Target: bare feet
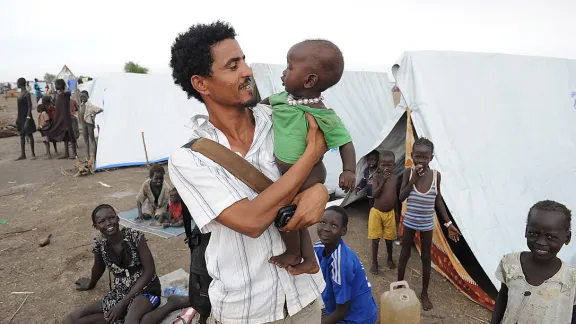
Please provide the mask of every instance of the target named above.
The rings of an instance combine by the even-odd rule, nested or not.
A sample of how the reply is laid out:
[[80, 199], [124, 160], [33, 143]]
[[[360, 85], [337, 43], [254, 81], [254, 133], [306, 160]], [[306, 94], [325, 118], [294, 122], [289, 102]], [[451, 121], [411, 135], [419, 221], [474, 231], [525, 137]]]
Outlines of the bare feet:
[[396, 266], [392, 259], [389, 259], [387, 262], [387, 267], [388, 265], [389, 269], [395, 269], [396, 267]]
[[170, 223], [164, 223], [162, 224], [163, 228], [167, 228], [170, 227]]
[[316, 259], [306, 260], [306, 258], [303, 262], [294, 266], [290, 265], [286, 269], [293, 275], [298, 275], [306, 273], [309, 274], [314, 274], [318, 272], [320, 270], [318, 265], [316, 261]]
[[50, 155], [45, 155], [44, 160], [48, 160], [52, 158], [52, 156]]
[[269, 263], [275, 264], [277, 266], [281, 268], [286, 268], [291, 265], [297, 265], [301, 263], [302, 259], [300, 255], [294, 255], [287, 252], [284, 253], [278, 256], [274, 256], [269, 259]]
[[15, 160], [16, 161], [25, 160], [26, 158], [26, 156], [24, 155], [22, 155]]
[[379, 272], [378, 268], [378, 264], [377, 262], [373, 262], [371, 268], [370, 267], [370, 272], [375, 275], [377, 275]]
[[421, 296], [422, 306], [424, 310], [424, 311], [428, 311], [432, 309], [433, 309], [433, 305], [430, 300], [427, 294], [428, 293], [421, 293]]
[[159, 226], [159, 227], [163, 225], [159, 222], [157, 221], [154, 222], [150, 223], [150, 226]]
[[29, 159], [32, 160], [36, 160], [37, 159], [35, 155], [31, 155], [33, 156]]

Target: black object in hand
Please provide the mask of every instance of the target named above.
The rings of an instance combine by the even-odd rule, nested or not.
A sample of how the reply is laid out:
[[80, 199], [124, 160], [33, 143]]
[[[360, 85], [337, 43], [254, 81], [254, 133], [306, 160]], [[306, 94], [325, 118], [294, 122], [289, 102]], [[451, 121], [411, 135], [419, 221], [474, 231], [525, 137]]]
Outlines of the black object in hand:
[[297, 205], [289, 205], [291, 206], [286, 206], [281, 208], [278, 213], [274, 221], [275, 226], [279, 228], [285, 227], [294, 214], [296, 210]]

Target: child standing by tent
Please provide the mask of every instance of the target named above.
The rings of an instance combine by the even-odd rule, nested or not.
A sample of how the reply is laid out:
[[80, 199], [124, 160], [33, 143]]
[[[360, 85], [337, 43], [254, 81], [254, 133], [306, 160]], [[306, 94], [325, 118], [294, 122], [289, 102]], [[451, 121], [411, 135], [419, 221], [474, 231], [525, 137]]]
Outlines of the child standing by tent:
[[441, 177], [440, 172], [430, 169], [429, 164], [433, 160], [434, 144], [426, 138], [419, 138], [413, 143], [412, 159], [414, 163], [413, 167], [405, 169], [399, 197], [400, 201], [407, 200], [403, 224], [404, 228], [402, 240], [402, 247], [398, 269], [398, 281], [404, 280], [406, 265], [410, 256], [415, 233], [420, 231], [421, 256], [423, 275], [421, 298], [423, 310], [431, 310], [433, 306], [428, 295], [428, 288], [431, 272], [431, 250], [433, 234], [435, 208], [439, 211], [444, 222], [444, 226], [448, 228], [449, 236], [456, 243], [459, 239], [460, 233], [451, 222], [442, 198], [440, 187]]
[[495, 273], [496, 277], [502, 284], [496, 302], [491, 322], [492, 324], [533, 323], [575, 323], [576, 285], [576, 270], [557, 257], [558, 253], [564, 244], [568, 245], [571, 239], [571, 211], [565, 206], [557, 202], [548, 200], [539, 202], [532, 206], [528, 214], [525, 236], [527, 240], [527, 245], [530, 251], [504, 255]]
[[373, 180], [374, 189], [373, 187], [374, 204], [370, 211], [368, 221], [368, 238], [372, 240], [372, 260], [371, 273], [378, 274], [378, 254], [379, 242], [382, 237], [385, 241], [388, 255], [387, 264], [390, 269], [394, 269], [395, 265], [392, 258], [392, 254], [393, 242], [396, 238], [396, 223], [395, 210], [397, 198], [397, 187], [398, 177], [392, 173], [395, 165], [395, 156], [393, 152], [389, 151], [383, 151], [377, 170], [374, 174]]
[[366, 192], [369, 203], [370, 209], [374, 204], [374, 199], [372, 191], [373, 180], [372, 178], [378, 167], [379, 157], [379, 151], [374, 150], [368, 154], [366, 159], [367, 163], [367, 167], [364, 170], [362, 179], [356, 187], [355, 191], [357, 193], [364, 188], [366, 188]]

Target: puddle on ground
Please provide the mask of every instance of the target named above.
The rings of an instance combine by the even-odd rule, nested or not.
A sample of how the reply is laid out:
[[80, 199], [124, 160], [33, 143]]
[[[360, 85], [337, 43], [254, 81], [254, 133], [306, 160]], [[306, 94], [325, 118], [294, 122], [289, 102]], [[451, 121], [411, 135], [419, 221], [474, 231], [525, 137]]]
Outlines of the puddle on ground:
[[137, 194], [138, 193], [126, 191], [124, 192], [116, 192], [109, 194], [105, 195], [105, 197], [116, 198], [125, 198], [123, 197], [133, 196]]

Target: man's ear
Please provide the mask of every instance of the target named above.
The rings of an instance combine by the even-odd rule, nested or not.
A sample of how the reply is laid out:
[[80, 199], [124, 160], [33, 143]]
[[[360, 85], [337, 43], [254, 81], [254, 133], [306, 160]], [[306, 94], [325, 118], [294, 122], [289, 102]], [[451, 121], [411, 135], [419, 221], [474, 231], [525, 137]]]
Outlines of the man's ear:
[[431, 154], [431, 158], [430, 160], [431, 162], [434, 158], [434, 154]]
[[347, 227], [344, 227], [342, 231], [342, 236], [345, 236], [347, 233]]
[[571, 233], [572, 235], [571, 231], [568, 231], [567, 234], [567, 241], [566, 239], [565, 245], [568, 245], [571, 241]]
[[317, 84], [319, 79], [317, 75], [315, 74], [309, 74], [304, 85], [304, 88], [309, 89], [313, 88]]
[[197, 75], [193, 75], [191, 78], [191, 83], [194, 89], [201, 94], [205, 95], [209, 95], [209, 91], [207, 87], [206, 81], [207, 81], [204, 77]]

